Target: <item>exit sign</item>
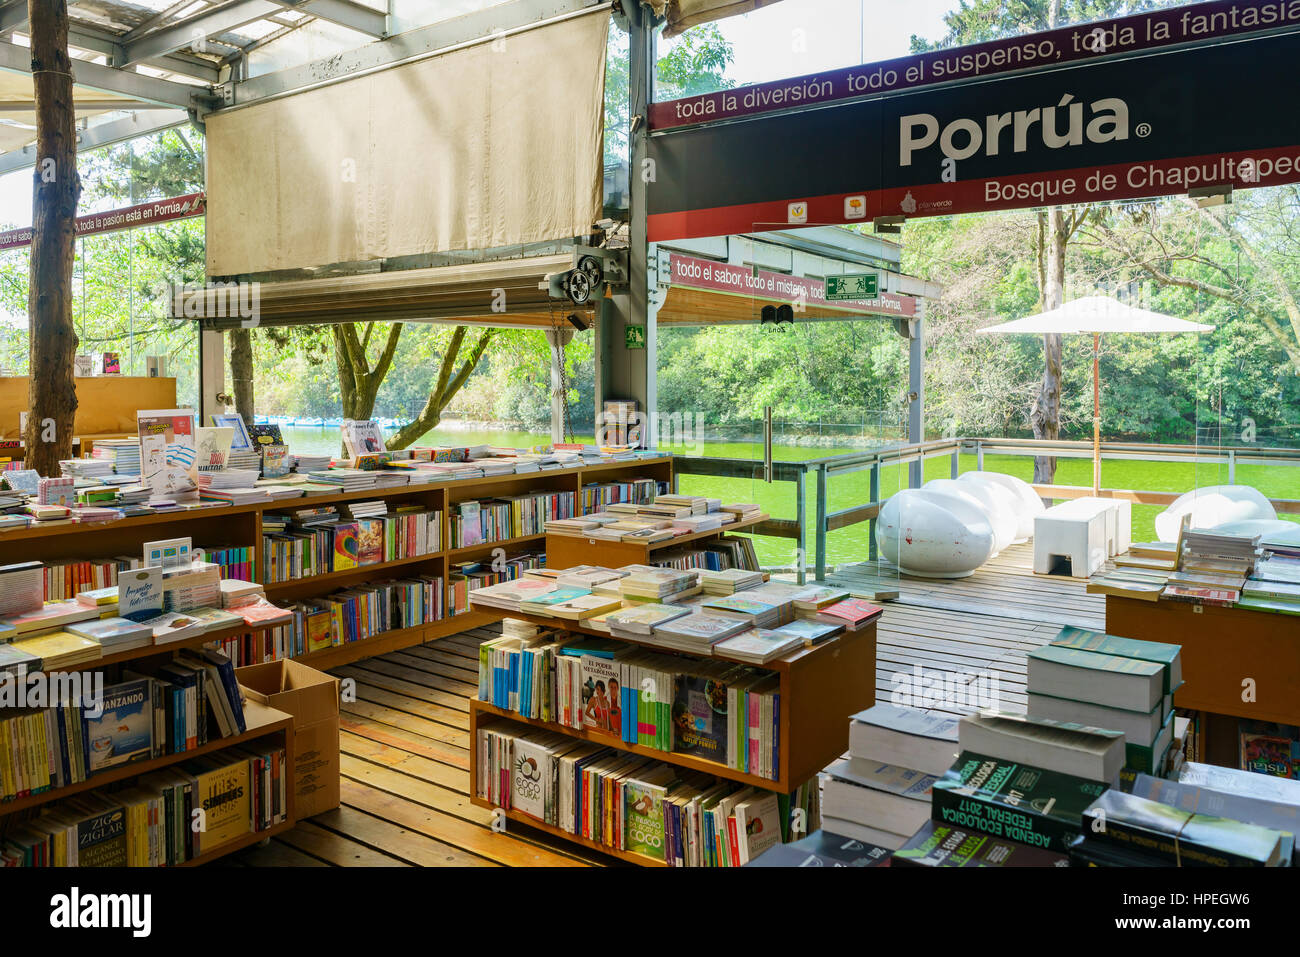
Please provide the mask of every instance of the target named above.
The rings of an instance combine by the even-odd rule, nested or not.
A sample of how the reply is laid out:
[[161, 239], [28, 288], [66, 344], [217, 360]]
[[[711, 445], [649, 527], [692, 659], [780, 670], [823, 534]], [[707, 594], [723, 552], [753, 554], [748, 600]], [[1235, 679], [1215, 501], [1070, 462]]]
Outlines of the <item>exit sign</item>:
[[865, 273], [863, 274], [828, 275], [825, 280], [825, 297], [827, 301], [839, 301], [877, 298], [879, 294], [879, 273]]

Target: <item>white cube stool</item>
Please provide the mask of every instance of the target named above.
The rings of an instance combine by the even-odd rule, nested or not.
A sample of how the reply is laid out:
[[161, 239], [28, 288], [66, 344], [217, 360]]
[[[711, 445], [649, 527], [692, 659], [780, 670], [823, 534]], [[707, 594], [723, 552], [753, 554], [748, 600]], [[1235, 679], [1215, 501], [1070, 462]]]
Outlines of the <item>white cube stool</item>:
[[1131, 519], [1131, 501], [1117, 499], [1106, 500], [1113, 506], [1112, 514], [1115, 522], [1113, 538], [1111, 545], [1110, 556], [1121, 555], [1128, 551], [1132, 544]]
[[1118, 538], [1116, 511], [1113, 500], [1079, 499], [1054, 506], [1034, 518], [1034, 572], [1041, 574], [1050, 574], [1055, 560], [1063, 558], [1071, 562], [1071, 577], [1087, 578], [1103, 565], [1110, 553], [1109, 548]]

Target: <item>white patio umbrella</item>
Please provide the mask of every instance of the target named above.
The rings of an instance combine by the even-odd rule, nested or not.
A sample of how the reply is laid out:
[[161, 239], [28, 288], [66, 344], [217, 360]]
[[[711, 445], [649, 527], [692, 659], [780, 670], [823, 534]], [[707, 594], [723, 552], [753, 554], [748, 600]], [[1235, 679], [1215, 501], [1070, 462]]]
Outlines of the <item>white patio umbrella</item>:
[[1051, 311], [977, 330], [989, 334], [1089, 334], [1093, 335], [1094, 423], [1094, 495], [1100, 491], [1100, 412], [1099, 351], [1101, 335], [1109, 333], [1138, 334], [1160, 334], [1201, 333], [1214, 330], [1212, 325], [1197, 323], [1130, 306], [1118, 300], [1103, 296], [1091, 296], [1073, 300]]

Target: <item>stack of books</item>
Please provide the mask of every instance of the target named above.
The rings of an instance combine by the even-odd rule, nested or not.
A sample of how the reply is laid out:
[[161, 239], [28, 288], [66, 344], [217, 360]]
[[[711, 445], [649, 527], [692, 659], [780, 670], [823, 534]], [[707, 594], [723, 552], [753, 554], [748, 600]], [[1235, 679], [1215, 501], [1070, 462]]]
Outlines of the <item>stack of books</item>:
[[656, 600], [672, 600], [696, 593], [700, 590], [698, 573], [690, 571], [680, 571], [642, 566], [628, 566], [629, 574], [621, 579], [619, 585], [622, 596], [633, 599]]
[[44, 567], [41, 562], [29, 561], [0, 566], [0, 617], [20, 614], [40, 608], [44, 600]]
[[151, 645], [153, 641], [153, 632], [151, 628], [138, 622], [118, 617], [110, 617], [69, 624], [66, 629], [69, 633], [93, 640], [100, 645], [103, 655], [111, 655], [120, 652]]
[[641, 640], [651, 637], [657, 628], [670, 621], [690, 614], [690, 608], [676, 605], [648, 603], [636, 605], [607, 613], [604, 619], [612, 636]]
[[1241, 596], [1241, 588], [1254, 568], [1260, 537], [1199, 530], [1183, 530], [1178, 569], [1172, 574], [1162, 593], [1162, 598], [1221, 606], [1232, 606]]
[[108, 439], [95, 441], [92, 451], [92, 458], [109, 461], [112, 465], [114, 473], [139, 475], [141, 471], [140, 445], [138, 439]]
[[1121, 761], [1123, 746], [1119, 737], [1113, 733], [1004, 715], [991, 714], [963, 719], [959, 735], [961, 750], [955, 763], [932, 784], [930, 818], [895, 852], [892, 863], [897, 866], [956, 867], [1067, 866], [1070, 847], [1086, 829], [1085, 811], [1105, 793]]
[[221, 580], [220, 568], [216, 563], [193, 562], [190, 566], [167, 571], [164, 575], [164, 612], [186, 612], [198, 608], [219, 606], [221, 602]]
[[1262, 557], [1255, 566], [1254, 575], [1244, 582], [1237, 606], [1253, 610], [1287, 614], [1300, 614], [1300, 546], [1272, 545], [1265, 543]]
[[932, 784], [952, 765], [958, 749], [958, 719], [948, 715], [928, 714], [923, 711], [886, 704], [879, 704], [852, 717], [849, 738], [849, 757], [827, 767], [823, 781], [823, 827], [827, 832], [890, 850], [901, 848], [931, 815], [930, 799]]
[[331, 461], [331, 456], [306, 453], [296, 453], [292, 456], [294, 470], [300, 473], [308, 473], [328, 469]]
[[1158, 774], [1167, 766], [1173, 734], [1173, 694], [1182, 683], [1180, 646], [1125, 638], [1065, 626], [1051, 644], [1029, 652], [1027, 667], [1028, 715], [1034, 717], [1123, 732], [1126, 744], [1125, 766], [1137, 772]]
[[701, 607], [706, 613], [737, 619], [754, 628], [773, 628], [789, 620], [787, 613], [790, 606], [753, 597], [753, 590], [730, 595], [715, 597], [701, 603]]
[[324, 469], [312, 471], [308, 473], [311, 480], [340, 488], [343, 492], [349, 492], [372, 489], [376, 488], [376, 478], [378, 472], [352, 469]]
[[[239, 450], [232, 448], [227, 458], [227, 466], [229, 470], [251, 471], [256, 474], [260, 474], [261, 466], [261, 456], [256, 450], [250, 449]], [[328, 467], [328, 461], [321, 467]]]
[[[698, 655], [711, 655], [719, 644], [731, 640], [747, 629], [746, 623], [739, 620], [701, 613], [677, 617], [655, 626], [651, 638], [655, 644], [670, 649]], [[733, 653], [730, 657], [741, 657]]]
[[736, 568], [715, 571], [702, 569], [699, 578], [704, 594], [713, 595], [728, 595], [740, 590], [760, 585], [763, 581], [762, 572]]
[[865, 628], [883, 613], [883, 608], [860, 598], [850, 597], [821, 608], [816, 615], [816, 621], [843, 627], [847, 632], [856, 632]]
[[[1269, 867], [1291, 866], [1294, 854], [1294, 823], [1285, 831], [1211, 814], [1218, 802], [1210, 800], [1203, 805], [1184, 806], [1113, 789], [1099, 796], [1084, 812], [1084, 831], [1069, 845], [1070, 859], [1080, 866], [1150, 867], [1189, 866], [1227, 867], [1234, 866]], [[1148, 793], [1163, 793], [1160, 783], [1147, 786]], [[1164, 793], [1165, 798], [1176, 801], [1183, 794]]]
[[761, 665], [786, 655], [797, 649], [804, 647], [804, 640], [802, 636], [781, 631], [758, 628], [749, 628], [717, 644], [714, 649], [715, 654], [757, 665]]
[[1087, 593], [1115, 596], [1153, 602], [1158, 601], [1177, 565], [1177, 547], [1175, 543], [1133, 543], [1128, 552], [1107, 563], [1090, 578], [1086, 587]]

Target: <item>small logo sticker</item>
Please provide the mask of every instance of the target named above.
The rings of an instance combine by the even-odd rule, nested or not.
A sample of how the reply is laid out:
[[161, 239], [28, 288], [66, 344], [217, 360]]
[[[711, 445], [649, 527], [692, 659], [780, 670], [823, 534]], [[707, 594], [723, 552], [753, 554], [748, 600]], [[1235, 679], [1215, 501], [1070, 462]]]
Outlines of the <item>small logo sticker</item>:
[[844, 201], [844, 219], [861, 219], [865, 218], [866, 209], [865, 200], [865, 195], [861, 194], [846, 197]]
[[808, 211], [806, 203], [802, 202], [798, 202], [788, 204], [788, 223], [807, 223]]

